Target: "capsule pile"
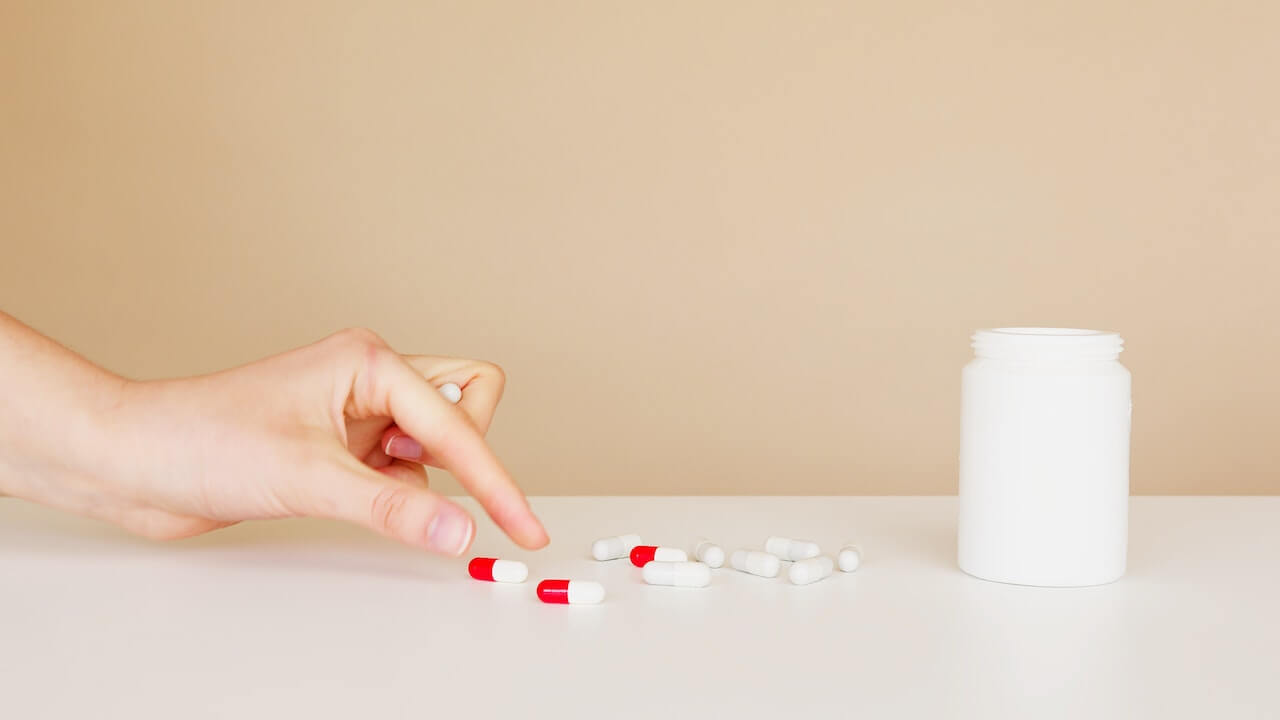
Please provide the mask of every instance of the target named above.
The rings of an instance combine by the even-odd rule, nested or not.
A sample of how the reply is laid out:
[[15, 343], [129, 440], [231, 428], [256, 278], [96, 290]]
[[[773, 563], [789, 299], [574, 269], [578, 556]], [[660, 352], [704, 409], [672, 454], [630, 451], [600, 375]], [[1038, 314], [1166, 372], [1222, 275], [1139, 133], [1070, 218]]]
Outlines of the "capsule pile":
[[[705, 587], [711, 584], [714, 570], [726, 566], [736, 571], [764, 578], [779, 578], [785, 566], [787, 579], [794, 585], [808, 585], [830, 577], [836, 569], [851, 574], [861, 566], [862, 552], [858, 545], [849, 544], [842, 547], [834, 557], [823, 555], [818, 543], [778, 536], [767, 537], [762, 549], [739, 549], [729, 554], [719, 545], [706, 538], [699, 538], [694, 545], [692, 562], [683, 548], [643, 544], [639, 535], [629, 534], [595, 540], [590, 547], [590, 556], [601, 563], [626, 557], [640, 570], [641, 579], [651, 585], [693, 588]], [[544, 579], [537, 585], [536, 594], [541, 601], [554, 604], [598, 604], [604, 600], [607, 591], [601, 583], [586, 580]], [[469, 574], [478, 581], [522, 583], [530, 576], [527, 566], [522, 562], [490, 558], [476, 557], [468, 565]]]
[[[723, 548], [706, 538], [700, 538], [695, 542], [692, 562], [684, 549], [657, 545], [644, 545], [639, 535], [628, 534], [596, 540], [590, 547], [590, 554], [595, 560], [604, 562], [629, 557], [632, 564], [640, 568], [643, 581], [651, 585], [696, 588], [710, 586], [713, 570], [728, 564], [733, 570], [765, 578], [779, 577], [783, 562], [790, 562], [786, 577], [795, 585], [807, 585], [828, 578], [836, 568], [846, 573], [855, 572], [861, 564], [862, 552], [857, 545], [845, 545], [833, 558], [822, 555], [820, 547], [814, 542], [777, 536], [766, 537], [763, 550], [740, 549], [727, 556]], [[543, 602], [553, 604], [599, 604], [606, 595], [604, 585], [593, 581], [560, 579], [543, 579], [536, 587], [537, 597]], [[469, 575], [480, 582], [525, 583], [530, 573], [523, 562], [476, 556], [468, 565]], [[462, 399], [462, 390], [456, 383], [444, 383], [438, 390], [449, 402], [456, 404]]]

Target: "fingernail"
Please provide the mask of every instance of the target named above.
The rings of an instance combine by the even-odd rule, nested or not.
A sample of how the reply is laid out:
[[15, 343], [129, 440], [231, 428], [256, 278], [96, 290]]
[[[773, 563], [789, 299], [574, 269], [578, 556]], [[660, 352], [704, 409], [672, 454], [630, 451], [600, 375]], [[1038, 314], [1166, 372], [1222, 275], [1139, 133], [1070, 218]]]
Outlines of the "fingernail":
[[469, 546], [473, 530], [471, 518], [460, 509], [446, 504], [431, 522], [427, 531], [427, 546], [434, 551], [456, 556], [461, 554]]
[[395, 435], [388, 442], [384, 452], [389, 456], [405, 459], [415, 460], [421, 457], [423, 453], [423, 449], [421, 445], [411, 437], [406, 435]]

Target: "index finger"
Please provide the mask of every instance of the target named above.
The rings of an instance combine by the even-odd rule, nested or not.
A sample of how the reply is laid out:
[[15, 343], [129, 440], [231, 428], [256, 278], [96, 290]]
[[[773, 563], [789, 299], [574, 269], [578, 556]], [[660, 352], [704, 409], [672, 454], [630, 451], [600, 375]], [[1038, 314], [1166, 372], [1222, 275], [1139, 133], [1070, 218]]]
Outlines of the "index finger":
[[381, 397], [389, 414], [400, 428], [415, 439], [476, 498], [489, 515], [517, 544], [530, 549], [544, 547], [549, 540], [545, 530], [530, 508], [525, 496], [484, 440], [481, 433], [465, 412], [451, 404], [416, 370], [394, 352], [387, 351], [371, 361], [378, 366], [369, 370], [379, 382], [370, 384]]

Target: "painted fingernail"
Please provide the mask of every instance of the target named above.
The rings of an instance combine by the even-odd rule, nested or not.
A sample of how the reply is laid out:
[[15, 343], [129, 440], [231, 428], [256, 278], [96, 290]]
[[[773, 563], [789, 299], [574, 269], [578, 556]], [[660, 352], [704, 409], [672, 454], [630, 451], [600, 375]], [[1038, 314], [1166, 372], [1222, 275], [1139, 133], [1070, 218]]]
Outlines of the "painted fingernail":
[[388, 456], [404, 459], [415, 460], [421, 457], [423, 453], [423, 449], [421, 445], [411, 437], [406, 435], [396, 435], [389, 440], [384, 451]]
[[446, 504], [431, 522], [427, 531], [427, 543], [429, 548], [434, 551], [456, 556], [464, 552], [469, 545], [472, 537], [473, 529], [471, 518], [460, 509]]

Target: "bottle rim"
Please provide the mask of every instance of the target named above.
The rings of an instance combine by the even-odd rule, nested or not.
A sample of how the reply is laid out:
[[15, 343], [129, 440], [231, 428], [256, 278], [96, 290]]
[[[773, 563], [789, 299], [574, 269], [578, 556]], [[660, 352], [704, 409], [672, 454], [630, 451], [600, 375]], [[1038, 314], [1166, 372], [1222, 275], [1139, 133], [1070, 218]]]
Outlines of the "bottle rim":
[[1002, 327], [977, 330], [972, 336], [972, 346], [977, 356], [1002, 358], [1013, 357], [1047, 356], [1093, 358], [1116, 358], [1123, 349], [1124, 341], [1117, 332], [1112, 331], [1072, 328], [1026, 327]]

